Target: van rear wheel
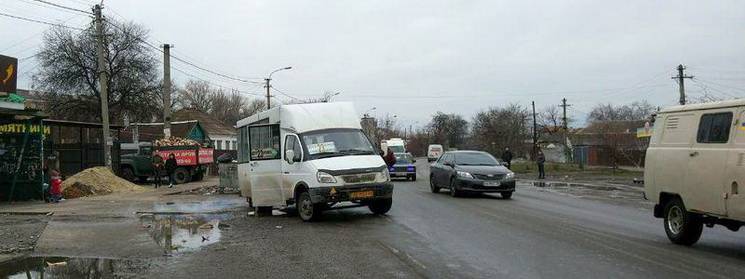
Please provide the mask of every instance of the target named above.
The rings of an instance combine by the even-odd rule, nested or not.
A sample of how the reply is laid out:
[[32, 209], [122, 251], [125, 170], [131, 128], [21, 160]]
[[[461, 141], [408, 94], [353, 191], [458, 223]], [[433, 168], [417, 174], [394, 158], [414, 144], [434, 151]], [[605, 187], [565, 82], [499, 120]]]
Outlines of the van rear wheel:
[[697, 242], [701, 236], [703, 228], [703, 223], [699, 215], [687, 211], [682, 201], [678, 198], [671, 199], [666, 205], [664, 212], [664, 225], [666, 233], [670, 241], [676, 244], [690, 246]]

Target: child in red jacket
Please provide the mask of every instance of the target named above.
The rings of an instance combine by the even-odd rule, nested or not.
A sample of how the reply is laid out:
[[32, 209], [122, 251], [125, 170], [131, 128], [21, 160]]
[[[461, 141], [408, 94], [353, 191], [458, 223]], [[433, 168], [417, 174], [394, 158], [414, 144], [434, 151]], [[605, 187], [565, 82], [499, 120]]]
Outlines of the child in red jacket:
[[56, 170], [52, 170], [50, 173], [51, 178], [50, 181], [50, 191], [49, 189], [51, 203], [52, 202], [57, 203], [62, 199], [62, 190], [61, 188], [62, 180], [59, 174]]

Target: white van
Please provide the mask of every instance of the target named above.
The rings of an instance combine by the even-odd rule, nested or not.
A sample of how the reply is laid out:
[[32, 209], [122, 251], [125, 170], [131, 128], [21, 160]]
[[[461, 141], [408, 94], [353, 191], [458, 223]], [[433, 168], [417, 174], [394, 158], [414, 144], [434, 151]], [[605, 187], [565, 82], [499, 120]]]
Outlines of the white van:
[[298, 209], [299, 216], [305, 221], [311, 221], [319, 218], [323, 210], [334, 209], [337, 203], [353, 202], [352, 206], [368, 206], [374, 214], [384, 214], [391, 208], [393, 188], [387, 166], [373, 145], [362, 131], [358, 117], [351, 103], [318, 103], [310, 104], [282, 105], [238, 121], [239, 137], [238, 160], [238, 182], [243, 196], [247, 197], [251, 206], [256, 206], [258, 213], [294, 204]]
[[394, 153], [406, 153], [405, 142], [403, 139], [399, 138], [392, 138], [386, 141], [386, 147], [391, 149]]
[[444, 150], [442, 145], [438, 144], [430, 144], [428, 147], [427, 158], [428, 156], [428, 162], [432, 162], [437, 160], [442, 154]]
[[670, 107], [659, 112], [654, 118], [653, 133], [646, 153], [645, 170], [645, 198], [655, 202], [654, 217], [664, 218], [664, 227], [668, 237], [674, 244], [692, 245], [699, 239], [704, 225], [711, 227], [718, 223], [736, 232], [745, 222], [745, 190], [739, 193], [739, 184], [745, 184], [745, 99]]

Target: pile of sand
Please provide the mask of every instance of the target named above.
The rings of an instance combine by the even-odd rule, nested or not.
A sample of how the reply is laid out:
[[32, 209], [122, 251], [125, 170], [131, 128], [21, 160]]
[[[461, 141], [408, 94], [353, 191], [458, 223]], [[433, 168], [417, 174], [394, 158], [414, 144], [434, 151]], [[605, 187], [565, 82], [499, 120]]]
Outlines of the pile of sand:
[[105, 167], [94, 167], [82, 171], [64, 180], [62, 184], [63, 196], [66, 198], [76, 198], [88, 196], [104, 195], [116, 192], [144, 192], [149, 190], [145, 188], [132, 183], [117, 176], [109, 169]]

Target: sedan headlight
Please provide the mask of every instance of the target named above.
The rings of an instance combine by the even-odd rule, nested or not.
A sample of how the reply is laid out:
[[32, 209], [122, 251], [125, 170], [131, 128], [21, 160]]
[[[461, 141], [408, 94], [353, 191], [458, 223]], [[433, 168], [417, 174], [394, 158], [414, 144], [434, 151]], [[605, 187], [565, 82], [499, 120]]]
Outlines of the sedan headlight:
[[504, 178], [506, 180], [513, 180], [515, 178], [515, 174], [514, 172], [510, 172], [506, 174]]
[[320, 172], [317, 172], [317, 179], [319, 183], [336, 183], [337, 181], [334, 176], [331, 175], [327, 173], [318, 171]]
[[473, 178], [473, 177], [469, 172], [461, 171], [457, 171], [457, 175], [461, 177], [468, 178], [474, 179]]

